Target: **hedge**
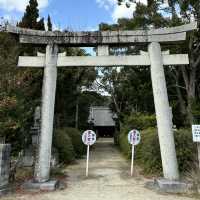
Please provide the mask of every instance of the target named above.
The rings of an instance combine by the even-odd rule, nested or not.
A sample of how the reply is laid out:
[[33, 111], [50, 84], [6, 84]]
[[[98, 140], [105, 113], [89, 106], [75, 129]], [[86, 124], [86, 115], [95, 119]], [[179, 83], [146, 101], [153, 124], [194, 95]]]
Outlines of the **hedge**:
[[68, 134], [66, 134], [66, 132], [61, 129], [59, 129], [55, 131], [54, 136], [54, 147], [58, 150], [59, 156], [59, 162], [67, 164], [75, 160], [75, 151], [73, 146], [72, 141]]
[[73, 161], [77, 158], [80, 158], [86, 151], [86, 149], [82, 142], [81, 138], [81, 134], [78, 129], [67, 127], [64, 128], [55, 130], [54, 137], [54, 147], [58, 150], [60, 163], [61, 162], [64, 163], [69, 163]]
[[[136, 161], [142, 168], [144, 172], [144, 173], [151, 174], [161, 174], [162, 172], [162, 167], [161, 160], [160, 149], [157, 131], [155, 128], [148, 128], [148, 129], [141, 131], [141, 142], [136, 148]], [[180, 172], [184, 172], [191, 168], [191, 166], [196, 160], [197, 156], [196, 151], [196, 147], [192, 141], [192, 137], [191, 130], [189, 129], [181, 129], [174, 132], [175, 137], [175, 141], [177, 156]], [[131, 153], [131, 147], [128, 143], [127, 136], [128, 132], [126, 131], [127, 132], [122, 132], [119, 136], [119, 145], [121, 150], [125, 155], [126, 157], [130, 159]]]
[[62, 130], [67, 134], [68, 134], [71, 139], [74, 149], [76, 158], [81, 158], [83, 154], [87, 153], [86, 152], [86, 149], [84, 144], [83, 143], [81, 137], [82, 139], [82, 136], [79, 130], [78, 130], [74, 128], [66, 127], [68, 128], [63, 128]]
[[123, 128], [127, 128], [128, 130], [133, 129], [144, 130], [150, 127], [155, 127], [156, 125], [156, 117], [155, 115], [151, 115], [140, 113], [136, 113], [132, 114], [130, 116], [126, 116], [124, 121], [125, 123]]

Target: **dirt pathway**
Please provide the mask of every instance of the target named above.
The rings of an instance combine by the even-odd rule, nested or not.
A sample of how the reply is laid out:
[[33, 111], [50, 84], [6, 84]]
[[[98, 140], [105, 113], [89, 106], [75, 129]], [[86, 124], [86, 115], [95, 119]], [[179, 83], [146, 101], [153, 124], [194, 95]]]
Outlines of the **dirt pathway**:
[[140, 176], [136, 174], [134, 178], [130, 178], [129, 173], [129, 163], [125, 160], [114, 146], [112, 139], [100, 139], [94, 147], [91, 153], [90, 167], [89, 174], [89, 178], [85, 178], [85, 160], [79, 160], [78, 164], [69, 166], [66, 171], [69, 176], [67, 181], [68, 187], [64, 190], [51, 193], [32, 195], [20, 195], [5, 198], [2, 200], [175, 200], [191, 200], [192, 198], [174, 195], [162, 195], [152, 191], [145, 188], [144, 189], [144, 185], [147, 180]]

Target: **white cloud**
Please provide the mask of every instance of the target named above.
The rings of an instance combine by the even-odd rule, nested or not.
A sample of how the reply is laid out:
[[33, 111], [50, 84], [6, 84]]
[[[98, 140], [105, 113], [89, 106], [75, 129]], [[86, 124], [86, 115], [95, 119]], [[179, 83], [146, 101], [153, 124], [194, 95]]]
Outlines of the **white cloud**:
[[124, 5], [119, 6], [115, 6], [115, 7], [112, 14], [112, 18], [116, 23], [118, 19], [121, 18], [131, 18], [133, 15], [134, 10], [135, 12], [136, 5], [134, 4], [132, 4], [130, 8], [127, 8], [126, 5], [122, 4]]
[[[24, 12], [25, 9], [28, 4], [29, 0], [0, 0], [0, 8], [5, 10], [8, 11], [12, 11], [16, 10], [14, 11]], [[44, 8], [48, 6], [49, 0], [38, 0], [39, 8]]]
[[[130, 8], [127, 8], [125, 4], [123, 4], [120, 6], [118, 5], [117, 0], [96, 0], [96, 1], [99, 6], [99, 7], [103, 8], [111, 13], [111, 16], [114, 22], [118, 22], [116, 21], [120, 18], [131, 18], [133, 16], [133, 12], [135, 11], [136, 6], [135, 4], [131, 4]], [[140, 2], [146, 5], [147, 5], [147, 0], [136, 0], [136, 2]]]
[[117, 2], [117, 0], [96, 0], [96, 1], [100, 8], [101, 7], [102, 7], [107, 10], [113, 7], [113, 4], [114, 6]]

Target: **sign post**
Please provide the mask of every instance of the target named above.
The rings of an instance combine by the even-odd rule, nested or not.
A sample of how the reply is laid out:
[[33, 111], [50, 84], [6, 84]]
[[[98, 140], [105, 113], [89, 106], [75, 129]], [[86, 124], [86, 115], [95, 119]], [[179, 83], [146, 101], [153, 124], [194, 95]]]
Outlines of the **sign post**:
[[89, 161], [90, 146], [94, 144], [96, 141], [96, 136], [95, 132], [91, 130], [89, 130], [85, 131], [82, 135], [82, 140], [85, 145], [87, 145], [87, 154], [86, 169], [86, 177], [88, 177]]
[[134, 154], [135, 145], [138, 145], [139, 144], [141, 139], [140, 132], [137, 130], [131, 130], [128, 135], [128, 140], [131, 145], [132, 145], [132, 149], [131, 164], [131, 176], [133, 176], [134, 166], [134, 156], [135, 152]]
[[192, 125], [192, 132], [193, 138], [193, 142], [196, 142], [197, 144], [198, 155], [199, 167], [200, 170], [200, 125]]
[[87, 156], [86, 169], [86, 177], [88, 177], [88, 173], [89, 163], [89, 157], [90, 145], [87, 145]]
[[133, 176], [133, 172], [134, 160], [134, 145], [132, 143], [132, 153], [131, 166], [131, 176]]

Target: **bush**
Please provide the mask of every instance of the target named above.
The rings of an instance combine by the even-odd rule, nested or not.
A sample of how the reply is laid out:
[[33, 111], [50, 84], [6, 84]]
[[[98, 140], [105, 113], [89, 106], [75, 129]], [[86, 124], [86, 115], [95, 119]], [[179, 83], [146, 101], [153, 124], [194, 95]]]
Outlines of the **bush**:
[[120, 134], [119, 137], [119, 145], [120, 149], [125, 156], [129, 159], [131, 158], [131, 145], [128, 143], [127, 134]]
[[59, 129], [55, 131], [54, 140], [54, 145], [57, 150], [58, 150], [59, 154], [59, 161], [63, 163], [67, 164], [75, 160], [75, 153], [71, 138], [69, 136], [64, 130], [60, 129]]
[[78, 158], [80, 158], [84, 153], [85, 155], [86, 150], [85, 145], [83, 143], [81, 138], [82, 138], [81, 134], [78, 129], [67, 127], [69, 128], [64, 128], [62, 129], [71, 139], [74, 149], [75, 153], [75, 157]]
[[139, 113], [135, 113], [125, 118], [125, 124], [124, 124], [126, 128], [130, 129], [128, 130], [135, 129], [142, 130], [146, 129], [150, 127], [155, 127], [156, 125], [156, 116], [154, 115], [150, 115]]
[[150, 128], [141, 132], [141, 142], [136, 148], [136, 159], [137, 163], [143, 167], [143, 169], [144, 173], [151, 174], [160, 174], [162, 171], [162, 165], [160, 151], [159, 141], [157, 131], [155, 128]]
[[[148, 129], [141, 131], [141, 142], [136, 148], [136, 161], [143, 169], [144, 173], [151, 174], [161, 174], [162, 172], [162, 165], [160, 151], [159, 141], [157, 131], [155, 128], [148, 128]], [[191, 168], [196, 159], [196, 148], [193, 142], [192, 141], [192, 137], [191, 130], [189, 129], [181, 129], [175, 132], [174, 131], [177, 156], [180, 172], [184, 172]], [[119, 139], [119, 143], [121, 151], [128, 157], [126, 158], [130, 158], [131, 152], [131, 147], [128, 143], [127, 136], [128, 132], [125, 128], [124, 131], [120, 134]]]
[[192, 133], [191, 129], [180, 129], [177, 131], [175, 131], [175, 140], [177, 156], [180, 171], [183, 172], [188, 171], [188, 169], [191, 169], [191, 165], [193, 165], [196, 160], [197, 156], [197, 149], [195, 143], [193, 143], [192, 137]]
[[198, 162], [194, 164], [195, 165], [189, 168], [190, 171], [186, 172], [186, 177], [187, 181], [191, 183], [193, 187], [192, 188], [195, 193], [199, 196], [199, 200], [200, 198], [200, 175], [199, 164]]
[[[135, 158], [138, 164], [142, 167], [144, 172], [149, 174], [156, 173], [160, 173], [162, 168], [161, 163], [160, 151], [158, 139], [155, 129], [156, 128], [150, 128], [141, 132], [141, 142], [140, 144], [136, 146], [135, 151], [136, 151]], [[119, 142], [120, 148], [124, 155], [129, 159], [131, 158], [131, 146], [128, 142], [127, 136], [128, 132], [127, 131], [120, 134], [119, 138]]]

